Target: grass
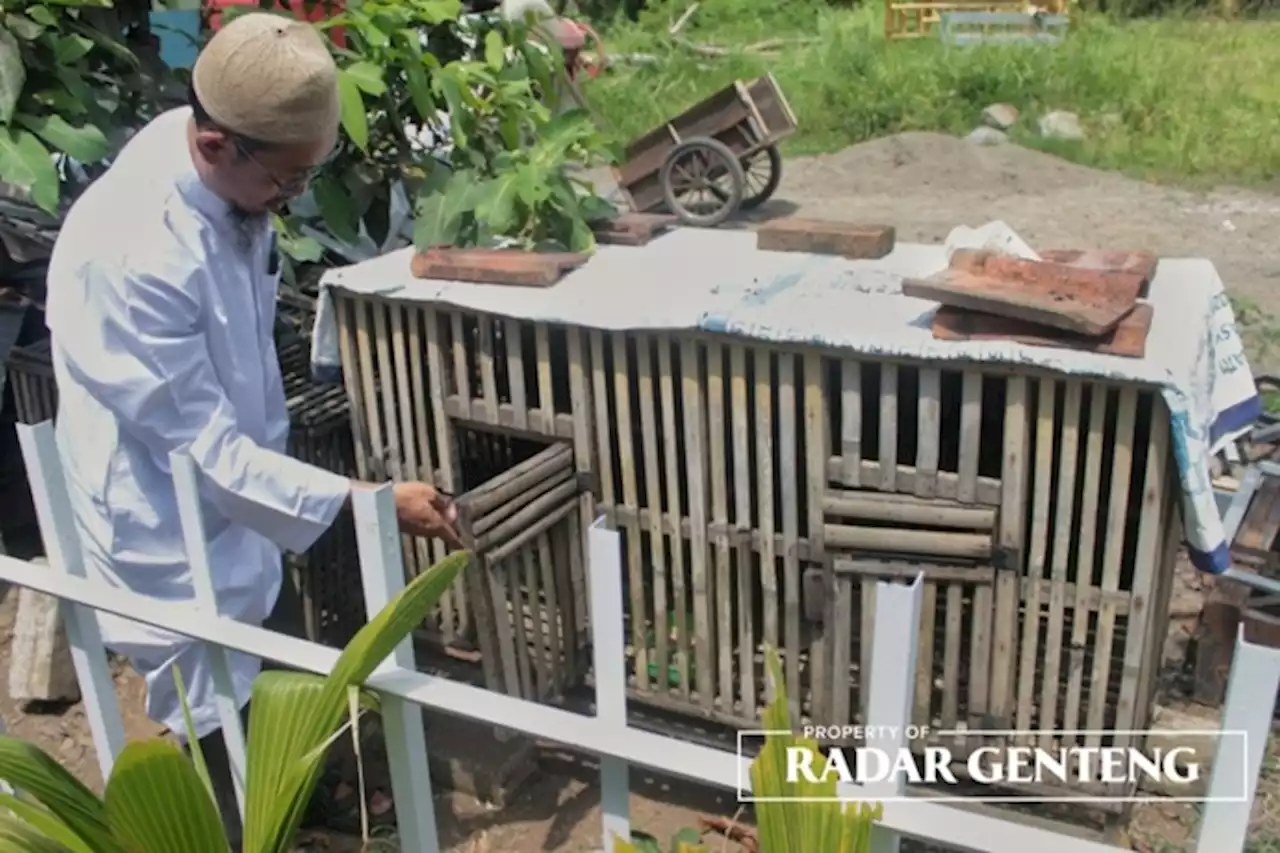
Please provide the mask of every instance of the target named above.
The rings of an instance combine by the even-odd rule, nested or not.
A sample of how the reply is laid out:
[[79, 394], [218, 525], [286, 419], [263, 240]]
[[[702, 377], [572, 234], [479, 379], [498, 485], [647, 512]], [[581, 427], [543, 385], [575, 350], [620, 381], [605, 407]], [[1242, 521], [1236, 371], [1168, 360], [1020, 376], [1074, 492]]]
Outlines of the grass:
[[[659, 60], [655, 67], [619, 66], [612, 73], [586, 85], [587, 97], [619, 137], [629, 140], [662, 123], [733, 80], [773, 71], [797, 115], [801, 131], [785, 145], [789, 153], [822, 153], [895, 132], [925, 130], [964, 134], [977, 125], [982, 108], [994, 102], [1009, 102], [1024, 114], [1013, 134], [1019, 143], [1050, 151], [1091, 166], [1119, 170], [1136, 177], [1193, 184], [1263, 184], [1280, 177], [1280, 87], [1273, 83], [1280, 75], [1280, 21], [1232, 22], [1184, 18], [1114, 22], [1098, 16], [1084, 17], [1062, 44], [1052, 48], [1008, 46], [948, 49], [934, 39], [887, 42], [884, 38], [880, 4], [850, 9], [830, 6], [825, 0], [705, 0], [678, 35], [687, 41], [740, 49], [730, 56], [708, 59], [674, 43], [666, 30], [687, 6], [689, 0], [652, 0], [640, 22], [606, 27], [605, 46], [611, 54], [645, 53]], [[1088, 139], [1080, 143], [1055, 143], [1035, 135], [1035, 117], [1054, 109], [1074, 110], [1084, 123]], [[789, 45], [768, 56], [739, 50], [766, 39], [785, 39]]]

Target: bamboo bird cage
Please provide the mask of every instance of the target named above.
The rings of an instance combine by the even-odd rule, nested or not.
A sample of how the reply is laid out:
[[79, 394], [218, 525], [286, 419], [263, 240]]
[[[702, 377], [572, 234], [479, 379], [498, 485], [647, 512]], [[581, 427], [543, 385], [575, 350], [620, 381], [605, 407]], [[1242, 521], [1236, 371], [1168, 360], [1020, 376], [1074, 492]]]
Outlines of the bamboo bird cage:
[[[1139, 730], [1147, 721], [1168, 614], [1172, 563], [1180, 538], [1166, 408], [1153, 388], [990, 365], [901, 361], [703, 333], [620, 332], [550, 325], [347, 291], [333, 287], [360, 476], [425, 479], [458, 494], [477, 558], [446, 599], [430, 632], [441, 646], [477, 651], [490, 687], [530, 699], [553, 700], [588, 677], [584, 530], [598, 514], [622, 536], [631, 699], [644, 705], [743, 728], [756, 728], [764, 695], [763, 645], [779, 648], [794, 712], [824, 726], [865, 720], [875, 581], [925, 576], [914, 721], [933, 730], [1021, 730], [1009, 742], [1069, 746], [1077, 729], [1081, 745], [1123, 745], [1099, 730]], [[410, 570], [442, 555], [440, 545], [416, 542], [407, 550]], [[958, 754], [993, 741], [975, 736], [933, 734]], [[536, 503], [540, 508], [495, 537], [489, 532]]]

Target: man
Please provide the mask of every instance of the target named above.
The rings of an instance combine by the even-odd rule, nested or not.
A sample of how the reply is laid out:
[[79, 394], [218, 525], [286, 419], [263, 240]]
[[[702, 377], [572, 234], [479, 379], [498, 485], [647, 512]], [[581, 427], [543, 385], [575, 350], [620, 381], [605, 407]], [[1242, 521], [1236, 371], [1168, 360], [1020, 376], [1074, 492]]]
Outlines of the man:
[[[322, 40], [308, 24], [255, 12], [238, 18], [212, 38], [193, 68], [190, 107], [162, 114], [130, 141], [108, 172], [75, 203], [61, 232], [50, 264], [48, 316], [59, 394], [58, 441], [90, 570], [111, 583], [163, 600], [189, 603], [194, 596], [168, 462], [170, 451], [187, 451], [201, 474], [202, 506], [220, 613], [250, 623], [300, 631], [298, 597], [282, 577], [282, 550], [306, 551], [361, 484], [284, 456], [288, 422], [273, 336], [279, 266], [269, 215], [304, 188], [335, 147], [340, 119], [335, 67]], [[225, 765], [206, 649], [180, 636], [104, 615], [100, 620], [108, 645], [128, 658], [147, 681], [147, 714], [180, 736], [186, 735], [171, 670], [177, 663], [187, 686], [197, 735], [206, 751]], [[394, 486], [399, 523], [404, 533], [442, 537], [456, 545], [452, 511], [425, 483], [405, 483]], [[231, 676], [241, 707], [247, 703], [260, 661], [235, 654]], [[223, 767], [218, 792], [224, 816], [235, 817], [235, 795]]]

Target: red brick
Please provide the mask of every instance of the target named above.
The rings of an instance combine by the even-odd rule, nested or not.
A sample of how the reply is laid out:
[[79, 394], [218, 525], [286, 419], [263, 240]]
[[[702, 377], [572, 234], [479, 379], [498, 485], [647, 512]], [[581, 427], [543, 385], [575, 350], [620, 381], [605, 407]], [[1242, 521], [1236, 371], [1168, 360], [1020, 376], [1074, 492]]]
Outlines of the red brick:
[[964, 250], [953, 253], [950, 268], [926, 279], [906, 279], [903, 284], [904, 294], [962, 308], [1049, 326], [1078, 334], [1099, 336], [1108, 333], [1133, 308], [1144, 281], [1139, 273], [1084, 268], [1042, 261], [1031, 261], [990, 252]]
[[452, 249], [440, 248], [417, 253], [412, 259], [411, 268], [414, 277], [521, 286], [545, 287], [555, 284], [565, 273], [585, 263], [590, 256], [585, 253], [543, 253], [504, 249]]
[[874, 259], [886, 256], [893, 250], [895, 243], [895, 229], [890, 226], [866, 225], [791, 217], [764, 224], [757, 232], [757, 246], [759, 250], [802, 252], [843, 256], [852, 259]]
[[1158, 259], [1153, 253], [1142, 251], [1110, 250], [1048, 249], [1039, 251], [1042, 260], [1084, 268], [1113, 270], [1140, 274], [1144, 282], [1140, 298], [1146, 297], [1146, 289], [1154, 275], [1158, 264]]
[[631, 212], [622, 214], [593, 228], [597, 241], [602, 244], [637, 246], [645, 245], [655, 237], [667, 231], [679, 221], [675, 215], [640, 213]]
[[1112, 331], [1100, 337], [1087, 337], [1032, 323], [943, 305], [935, 314], [932, 328], [934, 339], [956, 341], [974, 341], [1007, 340], [1029, 345], [1055, 347], [1135, 358], [1143, 357], [1153, 315], [1153, 308], [1148, 303], [1139, 303], [1119, 323]]

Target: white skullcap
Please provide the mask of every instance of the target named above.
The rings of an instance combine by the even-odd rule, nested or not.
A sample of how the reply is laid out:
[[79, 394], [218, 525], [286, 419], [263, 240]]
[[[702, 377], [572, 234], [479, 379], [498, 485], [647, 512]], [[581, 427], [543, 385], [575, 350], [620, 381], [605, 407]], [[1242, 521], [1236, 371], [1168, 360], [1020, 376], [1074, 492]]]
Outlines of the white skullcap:
[[320, 34], [308, 23], [272, 14], [255, 12], [238, 16], [212, 37], [197, 59], [192, 72], [192, 84], [197, 100], [213, 121], [226, 130], [264, 143], [310, 143], [336, 131], [340, 118], [336, 66]]

